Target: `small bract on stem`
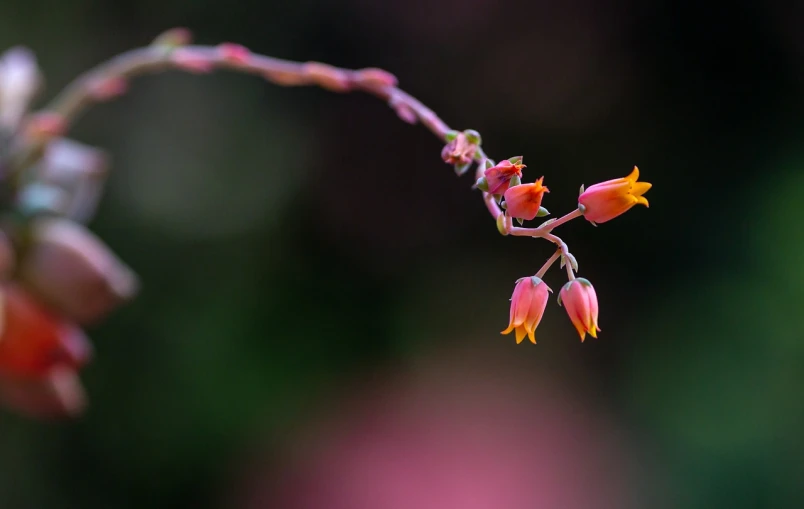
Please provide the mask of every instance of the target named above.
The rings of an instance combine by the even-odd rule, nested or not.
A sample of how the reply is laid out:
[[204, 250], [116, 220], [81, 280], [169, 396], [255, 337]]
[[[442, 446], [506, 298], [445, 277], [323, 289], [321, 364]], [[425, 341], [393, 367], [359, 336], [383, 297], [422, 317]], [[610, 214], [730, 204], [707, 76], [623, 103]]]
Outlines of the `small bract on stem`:
[[472, 129], [454, 130], [418, 100], [397, 87], [397, 77], [379, 68], [344, 69], [317, 62], [294, 62], [260, 55], [232, 42], [211, 46], [190, 44], [190, 31], [180, 28], [167, 31], [145, 47], [127, 51], [79, 76], [46, 106], [35, 112], [29, 109], [43, 82], [33, 53], [18, 46], [0, 56], [0, 276], [0, 400], [21, 411], [41, 415], [75, 415], [83, 409], [84, 399], [77, 372], [89, 359], [90, 345], [79, 326], [96, 322], [121, 303], [133, 297], [139, 285], [136, 275], [82, 224], [91, 219], [101, 194], [108, 164], [104, 152], [64, 137], [87, 107], [115, 99], [132, 90], [131, 81], [138, 76], [173, 69], [202, 75], [220, 69], [252, 74], [280, 86], [317, 86], [336, 93], [363, 92], [384, 100], [405, 123], [421, 123], [444, 143], [440, 156], [461, 177], [477, 164], [474, 183], [501, 235], [546, 239], [558, 248], [535, 275], [518, 279], [506, 333], [515, 331], [517, 343], [528, 337], [532, 343], [551, 290], [541, 279], [558, 259], [566, 270], [569, 283], [563, 287], [568, 311], [582, 339], [586, 333], [597, 335], [597, 297], [589, 281], [574, 277], [579, 265], [565, 242], [552, 231], [581, 215], [593, 224], [607, 222], [638, 204], [649, 205], [644, 195], [651, 185], [640, 181], [637, 167], [628, 176], [582, 188], [576, 209], [556, 219], [547, 220], [535, 228], [521, 227], [524, 222], [550, 215], [542, 203], [549, 191], [542, 177], [523, 184], [526, 167], [522, 155], [494, 161], [483, 151], [481, 134]]

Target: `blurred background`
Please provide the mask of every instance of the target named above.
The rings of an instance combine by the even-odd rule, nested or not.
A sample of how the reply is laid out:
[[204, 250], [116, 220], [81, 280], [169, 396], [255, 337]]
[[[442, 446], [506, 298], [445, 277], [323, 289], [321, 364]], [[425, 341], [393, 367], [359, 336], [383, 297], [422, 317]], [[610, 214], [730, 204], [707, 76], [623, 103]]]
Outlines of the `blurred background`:
[[[527, 182], [543, 175], [551, 191], [543, 203], [556, 217], [574, 208], [578, 186], [627, 175], [634, 164], [652, 185], [650, 205], [595, 228], [580, 219], [559, 229], [600, 297], [600, 338], [581, 344], [563, 309], [551, 302], [533, 346], [498, 334], [507, 324], [510, 293], [517, 278], [534, 273], [553, 250], [548, 243], [500, 236], [467, 176], [460, 180], [438, 157], [442, 146], [424, 127], [404, 125], [384, 103], [362, 94], [338, 95], [312, 88], [285, 89], [234, 72], [195, 77], [174, 72], [140, 78], [123, 98], [90, 110], [72, 132], [77, 140], [108, 149], [114, 162], [107, 191], [92, 228], [142, 277], [142, 294], [90, 332], [98, 354], [83, 376], [92, 404], [76, 422], [39, 422], [0, 412], [0, 508], [462, 509], [601, 508], [781, 508], [804, 507], [804, 328], [797, 318], [804, 301], [804, 210], [804, 31], [804, 9], [781, 2], [732, 2], [720, 9], [695, 2], [451, 0], [437, 2], [146, 0], [124, 2], [35, 0], [6, 0], [0, 4], [0, 49], [22, 43], [35, 51], [46, 75], [48, 99], [81, 71], [176, 26], [190, 27], [199, 43], [237, 42], [271, 56], [352, 67], [385, 67], [453, 127], [478, 129], [492, 158], [524, 155]], [[565, 280], [555, 268], [545, 278], [556, 292]]]

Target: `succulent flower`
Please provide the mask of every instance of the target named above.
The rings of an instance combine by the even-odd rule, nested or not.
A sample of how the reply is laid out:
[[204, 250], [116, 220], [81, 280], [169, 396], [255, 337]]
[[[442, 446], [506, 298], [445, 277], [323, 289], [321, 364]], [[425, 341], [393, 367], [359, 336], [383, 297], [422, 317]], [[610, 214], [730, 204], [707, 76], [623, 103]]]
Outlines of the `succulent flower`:
[[526, 335], [532, 343], [536, 345], [535, 330], [541, 320], [548, 301], [549, 294], [552, 290], [538, 277], [534, 276], [518, 279], [511, 300], [510, 316], [508, 328], [501, 332], [507, 334], [514, 332], [517, 344], [521, 343]]
[[582, 342], [583, 342], [587, 333], [596, 338], [597, 334], [600, 330], [598, 326], [598, 300], [594, 289], [590, 282], [584, 278], [577, 278], [565, 284], [560, 291], [559, 296], [559, 302], [563, 304], [572, 322], [579, 334]]
[[648, 200], [642, 195], [650, 189], [652, 185], [646, 182], [638, 182], [639, 174], [639, 169], [635, 166], [631, 174], [623, 178], [614, 179], [593, 185], [580, 194], [578, 201], [580, 209], [588, 221], [595, 223], [602, 223], [610, 220], [626, 212], [636, 204], [648, 206]]
[[533, 183], [523, 184], [515, 186], [511, 186], [505, 191], [504, 196], [507, 213], [512, 217], [527, 220], [531, 220], [539, 215], [542, 200], [544, 193], [550, 192], [548, 188], [542, 185], [543, 177]]

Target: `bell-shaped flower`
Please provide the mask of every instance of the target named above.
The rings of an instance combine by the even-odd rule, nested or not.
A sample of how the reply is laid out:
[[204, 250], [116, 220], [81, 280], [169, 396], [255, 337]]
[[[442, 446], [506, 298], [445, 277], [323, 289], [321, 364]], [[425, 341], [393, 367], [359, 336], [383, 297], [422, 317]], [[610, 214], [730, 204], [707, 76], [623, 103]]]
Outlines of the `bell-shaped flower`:
[[594, 223], [602, 223], [610, 220], [624, 213], [637, 204], [648, 206], [648, 201], [643, 195], [651, 188], [651, 184], [646, 182], [638, 182], [639, 174], [639, 169], [635, 166], [631, 174], [623, 178], [614, 179], [593, 185], [581, 193], [578, 200], [580, 209], [586, 219]]
[[549, 192], [549, 188], [542, 186], [543, 177], [533, 183], [523, 184], [509, 187], [504, 194], [506, 209], [509, 216], [516, 218], [527, 220], [531, 220], [538, 216], [544, 193]]
[[517, 344], [521, 343], [526, 335], [532, 343], [536, 344], [535, 331], [542, 317], [548, 301], [549, 294], [552, 290], [538, 277], [534, 276], [518, 279], [511, 300], [509, 326], [501, 334], [509, 334], [514, 330]]
[[595, 290], [589, 281], [584, 278], [575, 278], [564, 285], [559, 294], [559, 303], [565, 307], [567, 313], [580, 336], [582, 343], [587, 333], [596, 338], [597, 334], [600, 330], [598, 326], [598, 302]]

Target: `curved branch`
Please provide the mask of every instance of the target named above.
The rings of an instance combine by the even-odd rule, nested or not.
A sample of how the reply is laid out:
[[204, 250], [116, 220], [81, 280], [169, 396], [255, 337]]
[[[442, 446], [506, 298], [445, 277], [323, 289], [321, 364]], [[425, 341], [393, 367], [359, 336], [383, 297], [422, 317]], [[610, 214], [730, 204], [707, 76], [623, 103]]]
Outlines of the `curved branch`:
[[[125, 92], [131, 79], [138, 76], [173, 69], [196, 73], [208, 73], [218, 69], [226, 69], [258, 75], [270, 82], [282, 86], [318, 86], [334, 92], [364, 92], [375, 96], [387, 102], [402, 120], [412, 124], [419, 121], [444, 142], [452, 129], [430, 109], [417, 99], [399, 88], [395, 76], [381, 69], [371, 68], [356, 70], [339, 68], [317, 62], [300, 63], [256, 54], [239, 45], [226, 43], [215, 46], [188, 45], [165, 43], [160, 37], [152, 45], [127, 51], [81, 74], [71, 83], [38, 115], [47, 120], [48, 129], [61, 134], [91, 105], [108, 100]], [[513, 228], [511, 218], [506, 215], [504, 225], [506, 234], [544, 238], [559, 245], [566, 253], [566, 246], [554, 240], [550, 234], [555, 227], [580, 215], [577, 210], [535, 229]], [[46, 136], [31, 136], [23, 147], [17, 167], [24, 168], [38, 157], [49, 140]], [[496, 221], [503, 213], [493, 195], [483, 191], [483, 199], [490, 214]], [[473, 158], [478, 165], [477, 174], [481, 177], [488, 157], [479, 146]], [[54, 121], [60, 127], [53, 130]]]

